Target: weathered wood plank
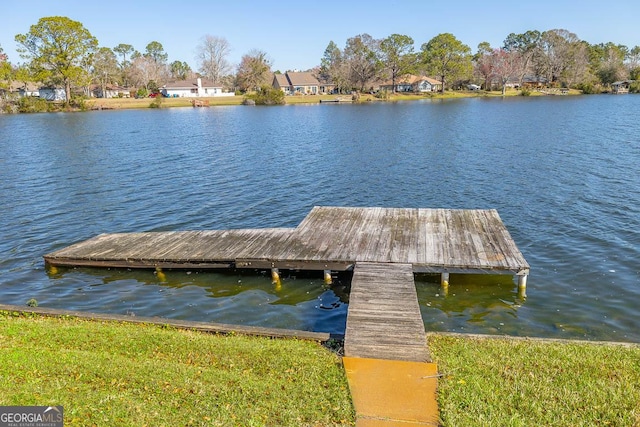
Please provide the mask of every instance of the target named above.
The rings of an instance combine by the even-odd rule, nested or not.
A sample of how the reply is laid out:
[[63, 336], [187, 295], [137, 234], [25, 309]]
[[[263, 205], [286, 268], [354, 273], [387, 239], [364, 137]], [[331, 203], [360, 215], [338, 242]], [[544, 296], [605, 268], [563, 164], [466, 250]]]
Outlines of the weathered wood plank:
[[[55, 265], [86, 265], [96, 260], [96, 265], [114, 264], [145, 268], [161, 263], [179, 266], [196, 264], [217, 266], [237, 262], [240, 268], [273, 263], [294, 268], [317, 268], [324, 265], [347, 268], [357, 262], [398, 263], [411, 263], [416, 271], [508, 271], [519, 274], [528, 273], [529, 266], [495, 210], [471, 210], [315, 207], [295, 229], [255, 229], [104, 234], [45, 255], [45, 261]], [[257, 264], [247, 264], [251, 259]]]
[[352, 280], [345, 338], [345, 355], [349, 357], [359, 357], [383, 359], [388, 358], [413, 361], [429, 361], [429, 356], [426, 345], [426, 337], [417, 297], [411, 264], [397, 264], [357, 263]]

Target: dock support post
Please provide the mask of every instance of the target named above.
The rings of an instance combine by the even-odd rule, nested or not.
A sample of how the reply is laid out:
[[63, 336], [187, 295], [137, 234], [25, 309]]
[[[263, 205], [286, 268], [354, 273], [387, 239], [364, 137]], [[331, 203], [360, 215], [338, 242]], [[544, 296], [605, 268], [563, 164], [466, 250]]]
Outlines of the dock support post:
[[518, 278], [518, 296], [523, 299], [526, 298], [526, 291], [527, 277], [529, 277], [525, 274], [523, 275], [519, 275]]
[[441, 291], [444, 296], [447, 296], [449, 287], [450, 273], [445, 271], [444, 270], [441, 274]]
[[280, 290], [281, 286], [281, 281], [278, 268], [272, 268], [271, 270], [272, 284], [274, 284], [276, 288], [276, 290]]
[[325, 284], [330, 285], [332, 284], [332, 281], [331, 270], [324, 270], [324, 280]]
[[160, 267], [156, 266], [155, 271], [156, 276], [160, 282], [165, 282], [167, 281], [166, 276]]

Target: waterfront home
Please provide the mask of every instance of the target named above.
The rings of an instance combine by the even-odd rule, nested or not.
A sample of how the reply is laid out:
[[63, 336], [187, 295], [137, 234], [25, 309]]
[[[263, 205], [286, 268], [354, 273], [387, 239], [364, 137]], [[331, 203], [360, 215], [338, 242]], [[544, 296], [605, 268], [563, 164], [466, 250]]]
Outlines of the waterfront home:
[[311, 95], [315, 95], [320, 93], [327, 93], [326, 91], [331, 89], [328, 87], [334, 85], [323, 85], [323, 92], [319, 89], [321, 85], [317, 78], [310, 72], [287, 72], [283, 74], [275, 74], [272, 83], [273, 87], [282, 91], [287, 95], [298, 94]]
[[30, 82], [26, 83], [18, 82], [12, 82], [10, 86], [9, 91], [13, 93], [17, 93], [21, 97], [39, 97], [39, 85]]
[[160, 93], [166, 97], [211, 97], [234, 96], [234, 93], [224, 92], [222, 84], [217, 84], [209, 80], [201, 78], [195, 78], [197, 79], [179, 80], [174, 80], [168, 82], [160, 88]]
[[93, 85], [91, 88], [91, 95], [98, 98], [130, 98], [131, 89], [117, 85], [106, 85], [104, 88], [104, 92], [101, 85]]
[[38, 92], [40, 98], [49, 101], [66, 101], [66, 95], [65, 90], [66, 89], [52, 86], [44, 86], [39, 88]]
[[396, 79], [395, 86], [391, 80], [386, 81], [380, 84], [380, 89], [383, 90], [399, 92], [435, 92], [442, 89], [442, 82], [429, 77], [413, 75], [409, 74], [409, 75], [402, 76]]

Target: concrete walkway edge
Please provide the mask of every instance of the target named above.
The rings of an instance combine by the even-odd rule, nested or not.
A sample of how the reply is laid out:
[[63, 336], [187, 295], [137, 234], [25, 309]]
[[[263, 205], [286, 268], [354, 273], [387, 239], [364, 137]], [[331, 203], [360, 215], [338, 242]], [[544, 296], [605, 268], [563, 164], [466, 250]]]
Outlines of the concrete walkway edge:
[[350, 357], [343, 357], [343, 362], [356, 414], [356, 427], [427, 426], [439, 426], [439, 414], [436, 395], [438, 373], [436, 364], [432, 363], [374, 359]]

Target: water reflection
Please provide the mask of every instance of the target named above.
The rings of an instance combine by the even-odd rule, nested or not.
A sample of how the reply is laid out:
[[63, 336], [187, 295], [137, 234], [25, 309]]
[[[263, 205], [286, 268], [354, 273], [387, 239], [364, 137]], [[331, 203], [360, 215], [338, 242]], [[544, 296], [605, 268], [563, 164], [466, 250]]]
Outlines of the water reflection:
[[449, 288], [447, 293], [440, 287], [440, 275], [416, 275], [416, 285], [420, 307], [427, 331], [442, 331], [446, 330], [464, 332], [500, 333], [514, 333], [514, 320], [518, 318], [518, 311], [523, 305], [525, 301], [518, 293], [517, 288], [511, 275], [468, 274], [451, 274]]
[[[338, 334], [344, 334], [351, 277], [348, 273], [335, 275], [332, 285], [324, 284], [322, 272], [310, 272], [282, 271], [280, 287], [272, 284], [269, 270], [224, 270], [220, 271], [174, 270], [155, 271], [151, 270], [73, 268], [55, 268], [47, 272], [52, 281], [61, 285], [60, 289], [68, 288], [70, 283], [80, 284], [72, 291], [57, 296], [63, 308], [143, 316], [156, 316], [201, 321], [328, 332]], [[46, 305], [54, 308], [58, 305], [55, 300], [49, 300]]]

